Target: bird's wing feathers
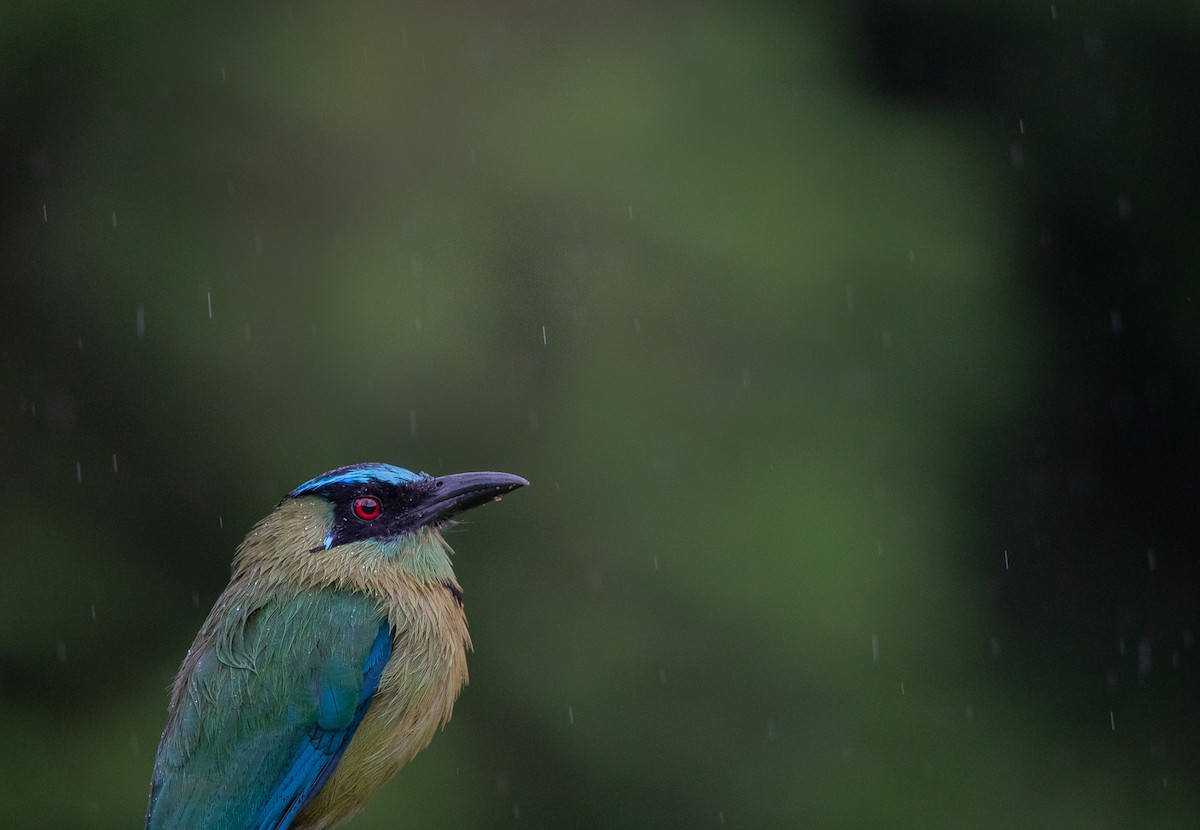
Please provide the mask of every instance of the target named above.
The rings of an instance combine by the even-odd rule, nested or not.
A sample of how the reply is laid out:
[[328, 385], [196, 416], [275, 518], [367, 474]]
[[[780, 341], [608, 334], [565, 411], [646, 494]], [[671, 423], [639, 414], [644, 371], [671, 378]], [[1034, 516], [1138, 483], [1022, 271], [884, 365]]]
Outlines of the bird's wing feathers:
[[[285, 830], [328, 780], [369, 707], [393, 648], [390, 629], [373, 599], [355, 593], [313, 592], [268, 602], [248, 614], [205, 629], [213, 636], [199, 639], [184, 669], [183, 683], [160, 745], [146, 827], [155, 829], [248, 827]], [[239, 659], [226, 662], [221, 643], [236, 642]]]
[[340, 677], [333, 673], [323, 678], [318, 687], [317, 717], [308, 738], [297, 747], [288, 770], [260, 811], [254, 826], [258, 830], [286, 830], [296, 816], [320, 790], [335, 769], [345, 749], [367, 710], [392, 649], [392, 642], [389, 625], [385, 621], [379, 627], [375, 641], [364, 665], [355, 677], [342, 672]]

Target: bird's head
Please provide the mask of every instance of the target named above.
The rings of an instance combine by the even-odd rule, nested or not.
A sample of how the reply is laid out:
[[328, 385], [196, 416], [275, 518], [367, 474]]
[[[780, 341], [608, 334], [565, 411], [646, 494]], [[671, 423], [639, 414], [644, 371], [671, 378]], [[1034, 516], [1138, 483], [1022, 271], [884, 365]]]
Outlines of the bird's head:
[[253, 529], [240, 549], [236, 570], [276, 571], [281, 568], [306, 583], [340, 581], [357, 571], [373, 572], [390, 562], [413, 577], [441, 582], [449, 573], [448, 550], [438, 531], [459, 513], [491, 501], [529, 483], [521, 477], [501, 472], [472, 472], [435, 477], [384, 463], [361, 463], [325, 472], [292, 490], [269, 516]]

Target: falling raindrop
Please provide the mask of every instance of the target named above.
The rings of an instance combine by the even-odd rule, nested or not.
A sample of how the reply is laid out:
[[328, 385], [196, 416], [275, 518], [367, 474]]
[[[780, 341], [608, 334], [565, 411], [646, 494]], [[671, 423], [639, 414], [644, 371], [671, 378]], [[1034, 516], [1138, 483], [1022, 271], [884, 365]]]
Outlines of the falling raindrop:
[[879, 639], [877, 634], [872, 634], [871, 639], [871, 650], [873, 663], [879, 664]]

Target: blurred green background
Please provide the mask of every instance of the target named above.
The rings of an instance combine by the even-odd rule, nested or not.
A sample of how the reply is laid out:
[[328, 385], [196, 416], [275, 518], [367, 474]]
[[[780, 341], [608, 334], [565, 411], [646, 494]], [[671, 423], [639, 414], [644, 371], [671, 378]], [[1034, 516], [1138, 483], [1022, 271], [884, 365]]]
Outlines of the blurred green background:
[[1200, 15], [1195, 7], [943, 2], [320, 4], [15, 3], [0, 9], [0, 390], [0, 524], [4, 534], [0, 621], [0, 825], [16, 828], [139, 827], [171, 676], [226, 578], [236, 543], [291, 487], [328, 468], [371, 459], [438, 473], [497, 468], [527, 476], [534, 486], [477, 513], [451, 537], [477, 649], [452, 723], [349, 827], [549, 827], [1076, 828], [1189, 827], [1200, 822], [1197, 517], [1197, 148]]

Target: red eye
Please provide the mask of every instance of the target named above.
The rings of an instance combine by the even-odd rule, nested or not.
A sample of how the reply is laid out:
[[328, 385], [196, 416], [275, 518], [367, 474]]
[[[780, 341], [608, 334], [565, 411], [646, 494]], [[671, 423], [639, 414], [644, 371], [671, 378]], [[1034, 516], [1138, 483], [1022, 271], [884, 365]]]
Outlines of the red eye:
[[353, 513], [360, 519], [367, 521], [372, 521], [376, 519], [381, 515], [382, 509], [380, 501], [374, 497], [367, 496], [357, 498], [353, 501], [352, 506]]

